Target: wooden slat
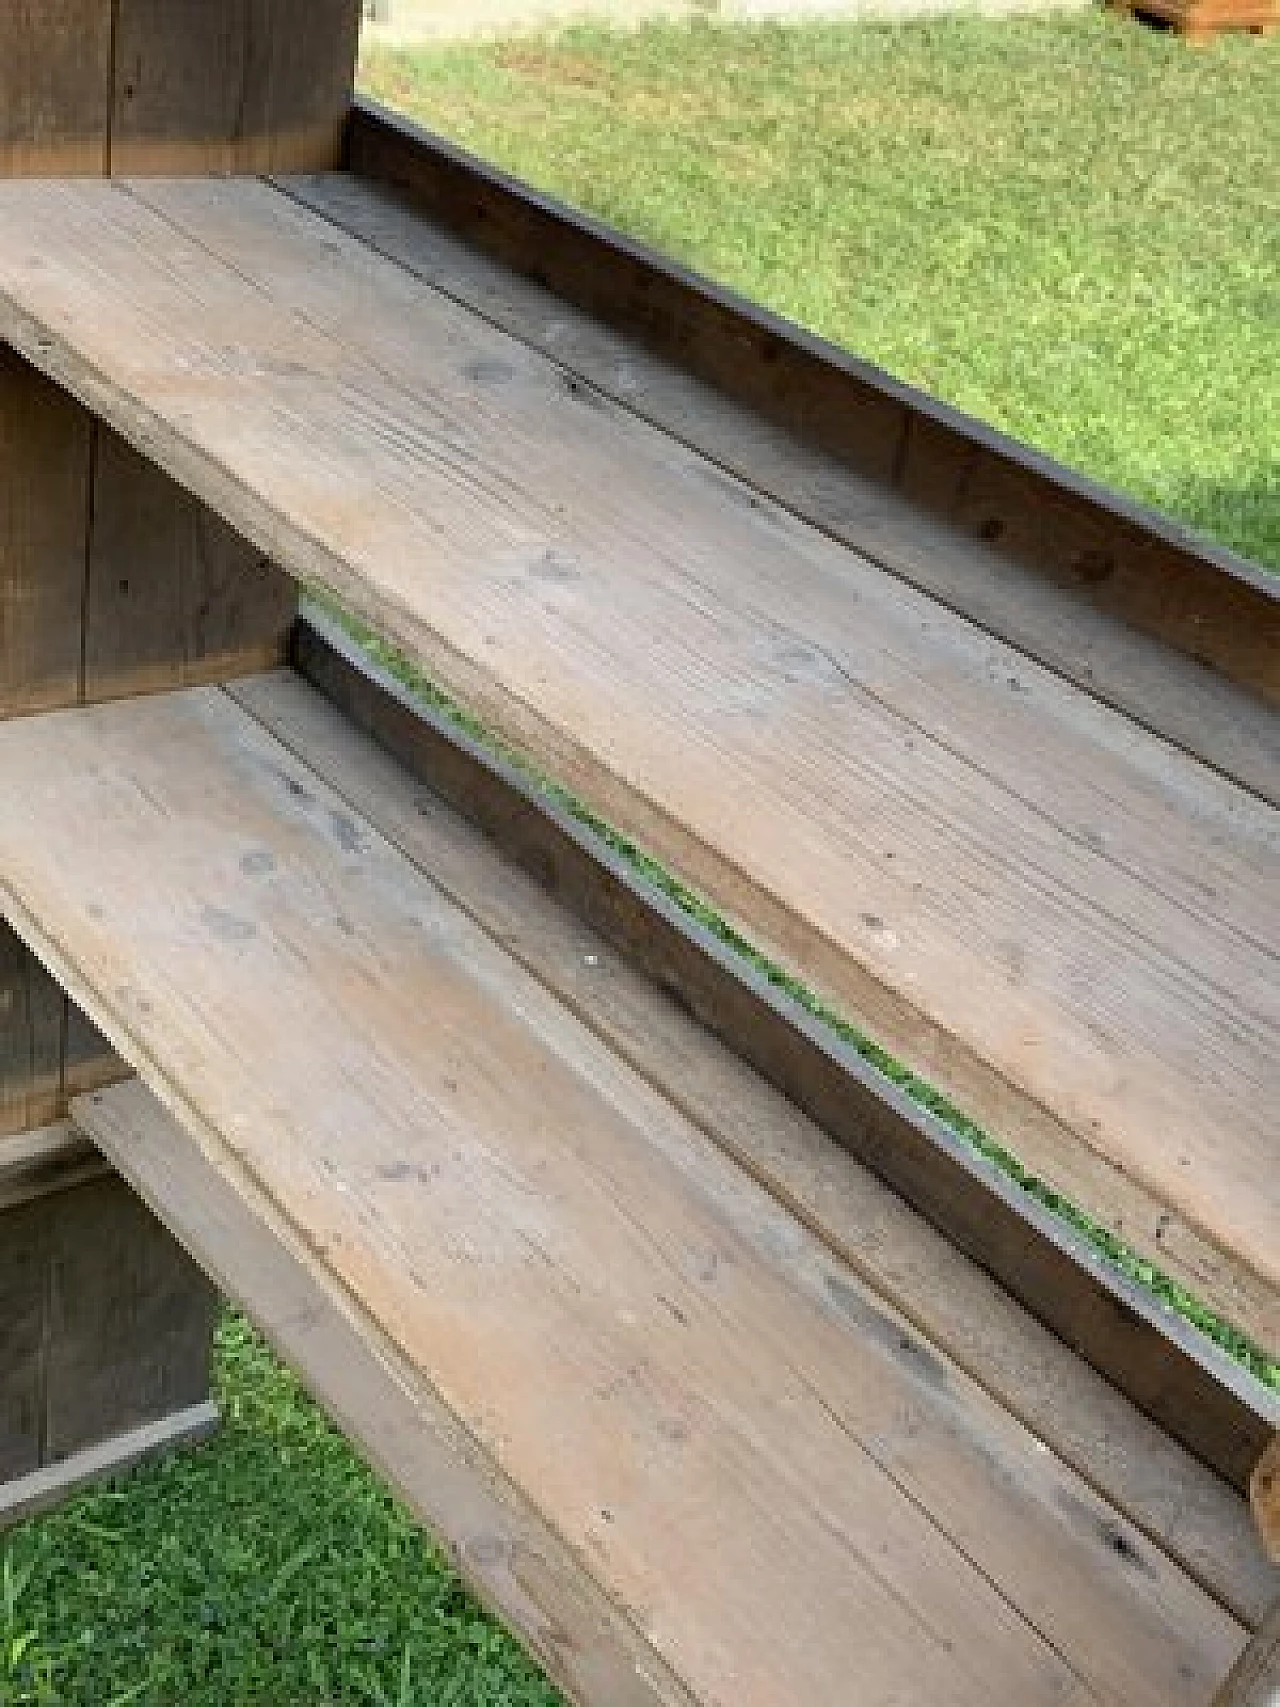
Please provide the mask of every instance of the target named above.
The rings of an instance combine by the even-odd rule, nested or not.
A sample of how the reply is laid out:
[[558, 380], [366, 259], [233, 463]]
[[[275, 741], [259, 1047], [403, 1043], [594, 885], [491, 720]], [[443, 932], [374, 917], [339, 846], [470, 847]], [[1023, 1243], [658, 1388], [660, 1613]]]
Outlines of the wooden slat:
[[353, 86], [361, 0], [117, 0], [116, 67], [111, 139], [111, 168], [115, 174], [165, 172], [226, 173], [316, 169], [337, 165]]
[[54, 1461], [208, 1401], [212, 1337], [217, 1307], [216, 1294], [191, 1259], [118, 1176], [112, 1175], [45, 1202], [50, 1222], [45, 1404], [46, 1461]]
[[106, 170], [108, 141], [112, 0], [6, 0], [0, 11], [0, 176], [100, 174]]
[[[984, 540], [994, 517], [989, 505], [969, 533], [939, 520], [936, 510], [952, 508], [962, 445], [971, 463], [984, 465], [982, 446], [940, 430], [926, 448], [918, 414], [910, 427], [912, 497], [893, 489], [890, 472], [869, 458], [877, 441], [892, 450], [903, 438], [900, 423], [865, 419], [865, 456], [838, 436], [858, 420], [836, 351], [825, 364], [776, 338], [764, 354], [721, 332], [726, 355], [708, 380], [700, 379], [713, 331], [698, 320], [695, 282], [685, 280], [686, 326], [699, 324], [699, 338], [677, 345], [681, 367], [637, 341], [657, 327], [663, 348], [678, 337], [675, 312], [645, 314], [646, 291], [609, 287], [610, 260], [625, 277], [629, 258], [610, 256], [604, 238], [577, 228], [569, 211], [515, 204], [517, 191], [439, 143], [417, 155], [419, 176], [436, 189], [456, 175], [456, 196], [429, 196], [433, 215], [465, 226], [468, 240], [414, 212], [413, 200], [348, 172], [281, 179], [287, 193], [570, 370], [598, 389], [987, 630], [1280, 806], [1280, 768], [1271, 701], [1280, 696], [1280, 673], [1259, 698], [1233, 678], [1273, 669], [1280, 654], [1280, 597], [1272, 614], [1256, 588], [1222, 572], [1215, 601], [1206, 596], [1212, 567], [1135, 528], [1121, 540], [1119, 518], [1075, 502], [1069, 519], [1077, 535], [1092, 522], [1090, 563], [1109, 555], [1131, 591], [1125, 606], [1096, 582], [1085, 601], [1070, 574], [1055, 579], [1012, 558], [1025, 513], [1046, 509], [1029, 478], [1005, 480], [1002, 543]], [[1162, 641], [1149, 632], [1176, 612], [1182, 628]], [[945, 484], [931, 510], [914, 488]], [[1145, 608], [1175, 583], [1183, 589], [1178, 601]], [[392, 161], [410, 159], [407, 151], [374, 156], [398, 179]], [[1198, 636], [1196, 657], [1173, 643], [1193, 632]], [[372, 120], [360, 112], [352, 135], [367, 138]], [[604, 319], [573, 306], [582, 297], [596, 305]], [[515, 269], [526, 262], [537, 268], [537, 280]], [[1212, 653], [1204, 645], [1206, 605]], [[546, 276], [574, 300], [540, 282]], [[1225, 655], [1229, 668], [1205, 668]], [[580, 262], [564, 271], [576, 246]]]
[[282, 661], [296, 607], [295, 585], [224, 522], [109, 430], [102, 430], [97, 447], [85, 625], [84, 693], [91, 700], [221, 680]]
[[[209, 1363], [215, 1299], [206, 1279], [158, 1221], [79, 1133], [64, 1123], [0, 1143], [0, 1528], [79, 1485], [95, 1464], [102, 1473], [137, 1459], [147, 1443], [120, 1444], [120, 1437], [161, 1427], [167, 1439], [190, 1436], [194, 1407], [208, 1408]], [[53, 1467], [79, 1455], [85, 1461], [62, 1470]]]
[[83, 628], [82, 617], [91, 466], [91, 422], [85, 411], [11, 351], [0, 346], [0, 717], [75, 702], [79, 692]]
[[58, 1507], [87, 1488], [180, 1448], [195, 1446], [208, 1438], [218, 1427], [219, 1411], [215, 1401], [205, 1400], [196, 1405], [102, 1441], [53, 1464], [37, 1468], [0, 1485], [0, 1530]]
[[61, 1063], [64, 999], [54, 981], [0, 916], [0, 1144], [6, 1135], [44, 1126], [58, 1118], [61, 1104]]
[[[355, 728], [347, 704], [339, 711], [293, 672], [280, 671], [232, 685], [230, 695], [438, 885], [617, 1054], [655, 1085], [953, 1361], [1246, 1624], [1257, 1625], [1270, 1604], [1274, 1585], [1241, 1496], [1143, 1417], [1062, 1342], [1015, 1305], [1010, 1296], [801, 1113], [702, 1029], [683, 1004], [636, 970], [569, 906], [579, 906], [586, 888], [552, 867], [545, 886], [513, 869], [509, 848], [499, 848], [431, 789], [442, 780], [429, 729], [417, 722], [421, 744], [413, 772]], [[390, 720], [374, 726], [383, 742], [394, 738]]]
[[0, 1484], [34, 1471], [42, 1461], [44, 1315], [44, 1281], [47, 1268], [44, 1241], [47, 1219], [39, 1202], [29, 1201], [0, 1213], [0, 1372]]
[[1270, 1122], [1280, 1050], [1276, 814], [751, 494], [461, 310], [256, 184], [110, 190], [12, 185], [0, 191], [9, 244], [0, 260], [1, 320], [10, 337], [285, 565], [345, 598], [614, 820], [638, 836], [886, 1044], [1006, 1138], [1027, 1162], [1272, 1348], [1280, 1346], [1280, 1276]]
[[[462, 1430], [523, 1514], [541, 1512], [547, 1544], [576, 1561], [581, 1597], [603, 1591], [629, 1626], [650, 1679], [674, 1678], [695, 1701], [813, 1702], [856, 1671], [864, 1700], [1199, 1701], [1239, 1648], [1239, 1628], [783, 1211], [318, 779], [218, 691], [200, 691], [32, 719], [0, 729], [0, 787], [23, 789], [24, 813], [0, 828], [5, 903], [75, 997], [142, 1072], [224, 1180], [368, 1337], [409, 1367], [439, 1426]], [[577, 1655], [601, 1650], [596, 1628], [572, 1628], [552, 1657], [572, 1689]], [[523, 1582], [524, 1552], [506, 1529], [478, 1546]], [[537, 1640], [546, 1622], [506, 1585], [504, 1607]]]

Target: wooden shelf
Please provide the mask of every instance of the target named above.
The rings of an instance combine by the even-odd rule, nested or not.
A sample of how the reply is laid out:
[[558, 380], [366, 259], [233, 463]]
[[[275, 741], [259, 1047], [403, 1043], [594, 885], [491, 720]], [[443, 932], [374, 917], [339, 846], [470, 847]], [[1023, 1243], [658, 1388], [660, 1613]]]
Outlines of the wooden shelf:
[[0, 333], [287, 568], [339, 595], [510, 739], [702, 890], [742, 928], [1002, 1138], [1032, 1168], [1273, 1350], [1280, 1346], [1280, 1186], [1272, 1151], [1280, 1040], [1280, 838], [1276, 810], [790, 515], [308, 210], [257, 181], [1, 186]]
[[[399, 847], [426, 801], [403, 779], [372, 814], [297, 757], [297, 715], [275, 734], [248, 711], [244, 700], [212, 688], [36, 717], [0, 727], [0, 792], [22, 806], [0, 820], [3, 907], [17, 929], [144, 1080], [78, 1103], [78, 1117], [215, 1276], [253, 1309], [366, 1452], [388, 1472], [572, 1695], [592, 1702], [808, 1702], [856, 1674], [862, 1701], [1057, 1702], [1201, 1703], [1238, 1653], [1244, 1632], [1215, 1601], [752, 1179], [677, 1102], [591, 1028], [510, 948]], [[701, 1054], [690, 1046], [680, 1092], [699, 1081]]]

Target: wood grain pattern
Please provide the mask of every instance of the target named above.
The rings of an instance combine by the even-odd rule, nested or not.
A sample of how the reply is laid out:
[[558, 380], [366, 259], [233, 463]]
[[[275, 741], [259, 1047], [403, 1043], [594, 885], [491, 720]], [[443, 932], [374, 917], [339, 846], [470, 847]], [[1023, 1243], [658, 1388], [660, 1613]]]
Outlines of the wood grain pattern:
[[6, 0], [0, 11], [0, 177], [102, 174], [107, 166], [112, 0]]
[[1003, 1136], [1039, 1172], [1272, 1348], [1280, 1346], [1279, 1199], [1270, 1125], [1280, 1051], [1277, 814], [770, 505], [512, 341], [257, 184], [138, 188], [0, 187], [10, 244], [0, 262], [1, 321], [10, 338], [278, 560], [341, 596], [610, 818], [637, 836], [873, 1034]]
[[[1099, 485], [670, 260], [373, 103], [356, 100], [349, 129], [347, 163], [353, 172], [397, 188], [426, 219], [460, 235], [520, 281], [533, 280], [622, 334], [640, 354], [666, 356], [753, 415], [756, 431], [824, 454], [827, 515], [840, 516], [842, 504], [866, 505], [870, 535], [892, 551], [922, 532], [921, 549], [890, 559], [894, 568], [1023, 646], [1090, 690], [1126, 708], [1143, 705], [1157, 720], [1177, 709], [1154, 675], [1127, 685], [1123, 669], [1105, 670], [1094, 688], [1087, 658], [1073, 656], [1073, 637], [1101, 647], [1104, 664], [1127, 629], [1140, 659], [1143, 639], [1158, 635], [1174, 652], [1258, 693], [1274, 708], [1280, 699], [1280, 602], [1271, 577], [1239, 556], [1186, 532], [1158, 513]], [[966, 539], [947, 523], [951, 554], [929, 548], [930, 523], [950, 514], [958, 465], [993, 476], [1002, 500]], [[1051, 597], [1055, 576], [1045, 581], [1043, 598], [1023, 583], [1056, 564], [1052, 541], [1023, 557], [1013, 548], [1046, 500], [1069, 538], [1090, 535], [1085, 552], [1055, 558], [1070, 599]], [[1154, 585], [1180, 589], [1170, 612], [1153, 603], [1135, 564], [1143, 565]], [[1224, 629], [1213, 618], [1225, 606], [1244, 618]], [[1199, 750], [1192, 723], [1179, 717], [1180, 736]], [[924, 506], [897, 502], [907, 481]], [[937, 452], [937, 478], [930, 474], [930, 447]], [[1092, 606], [1103, 622], [1081, 620]]]
[[216, 681], [282, 661], [296, 607], [295, 584], [214, 514], [105, 427], [97, 446], [85, 624], [84, 695], [92, 700]]
[[61, 1110], [61, 1063], [64, 999], [55, 982], [0, 916], [0, 1138], [43, 1126], [57, 1119]]
[[239, 173], [317, 169], [338, 164], [343, 126], [353, 89], [361, 0], [118, 0], [111, 161], [113, 173]]
[[79, 693], [83, 628], [82, 613], [91, 467], [91, 423], [86, 411], [10, 350], [0, 346], [0, 717], [76, 702]]
[[228, 693], [422, 871], [614, 1052], [657, 1088], [910, 1322], [1161, 1549], [1251, 1628], [1260, 1622], [1274, 1594], [1273, 1575], [1259, 1552], [1244, 1500], [1123, 1398], [879, 1180], [701, 1027], [683, 1004], [634, 968], [589, 924], [572, 912], [581, 891], [565, 897], [558, 871], [546, 883], [515, 870], [504, 852], [434, 791], [430, 763], [412, 774], [292, 671], [278, 671], [229, 686]]
[[28, 1202], [0, 1214], [0, 1361], [0, 1485], [37, 1469], [42, 1459], [44, 1309], [43, 1294], [47, 1266], [44, 1237], [48, 1221], [40, 1202]]
[[[286, 1225], [290, 1246], [403, 1361], [630, 1622], [644, 1649], [699, 1702], [813, 1702], [856, 1668], [864, 1700], [1185, 1702], [1201, 1699], [1239, 1646], [1239, 1628], [861, 1283], [321, 782], [219, 691], [199, 690], [33, 719], [0, 728], [0, 785], [23, 787], [31, 806], [0, 834], [5, 904], [69, 989], [161, 1095], [183, 1129], [252, 1209]], [[198, 1003], [190, 995], [194, 955], [202, 965]], [[78, 827], [95, 825], [91, 858]]]
[[[600, 390], [918, 588], [1280, 806], [1280, 763], [1273, 702], [1280, 696], [1280, 598], [1269, 613], [1254, 590], [1221, 575], [1207, 625], [1203, 620], [1209, 571], [1134, 526], [1119, 549], [1115, 515], [1096, 516], [1090, 546], [1078, 545], [1077, 571], [1051, 576], [1040, 553], [1032, 574], [1018, 550], [1019, 529], [1002, 527], [1003, 543], [987, 539], [994, 516], [989, 504], [964, 528], [955, 503], [958, 451], [955, 435], [939, 431], [926, 445], [918, 416], [910, 428], [909, 497], [894, 489], [889, 471], [854, 455], [849, 444], [832, 443], [832, 427], [851, 423], [838, 371], [813, 370], [803, 417], [783, 425], [741, 374], [748, 365], [786, 399], [807, 394], [798, 374], [785, 383], [763, 351], [740, 352], [711, 383], [588, 313], [540, 281], [555, 234], [560, 236], [563, 264], [575, 238], [530, 214], [528, 255], [536, 258], [540, 280], [529, 278], [473, 242], [510, 254], [511, 232], [495, 236], [491, 220], [481, 220], [465, 241], [445, 224], [428, 223], [403, 196], [347, 172], [280, 179], [287, 193]], [[569, 279], [616, 315], [626, 305], [603, 293], [597, 239]], [[1014, 516], [1044, 506], [1032, 483], [1003, 485], [1000, 500]], [[422, 159], [422, 174], [448, 177], [451, 165], [432, 152]], [[903, 431], [880, 422], [873, 430], [893, 449]], [[1095, 578], [1087, 602], [1079, 598], [1080, 564]], [[1098, 552], [1109, 553], [1115, 568], [1098, 580]], [[1151, 598], [1146, 588], [1181, 589], [1177, 598]], [[1178, 648], [1191, 631], [1197, 634], [1197, 657]], [[1204, 666], [1225, 654], [1233, 659], [1232, 672]], [[1262, 685], [1258, 698], [1231, 677]], [[432, 211], [463, 216], [452, 201]], [[982, 447], [969, 446], [970, 462], [983, 462]], [[1076, 498], [1074, 532], [1087, 510]]]
[[212, 1339], [218, 1299], [192, 1260], [118, 1175], [113, 1174], [46, 1201], [49, 1270], [45, 1362], [45, 1462], [55, 1462], [111, 1438], [208, 1401]]
[[[87, 1467], [51, 1475], [25, 1491], [12, 1485], [123, 1435], [208, 1404], [209, 1363], [216, 1300], [206, 1279], [169, 1233], [84, 1139], [64, 1123], [0, 1143], [0, 1525], [13, 1521], [38, 1495], [46, 1504], [58, 1489], [65, 1495]], [[120, 1463], [118, 1451], [102, 1469]]]

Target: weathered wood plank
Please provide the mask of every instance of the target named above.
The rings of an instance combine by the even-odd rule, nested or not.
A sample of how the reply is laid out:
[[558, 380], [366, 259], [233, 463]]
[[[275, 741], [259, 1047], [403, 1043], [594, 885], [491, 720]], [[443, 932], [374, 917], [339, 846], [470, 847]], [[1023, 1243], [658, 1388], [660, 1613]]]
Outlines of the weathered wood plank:
[[208, 1400], [216, 1296], [200, 1270], [120, 1177], [112, 1175], [47, 1201], [49, 1273], [46, 1363], [46, 1460], [51, 1463]]
[[127, 1075], [128, 1069], [105, 1038], [73, 1001], [66, 1003], [62, 1073], [61, 1113], [72, 1098], [114, 1082]]
[[0, 1137], [43, 1126], [57, 1119], [61, 1110], [61, 1062], [64, 1001], [60, 989], [0, 916]]
[[[1084, 1699], [1190, 1703], [1207, 1692], [1238, 1646], [1238, 1630], [1187, 1579], [892, 1312], [717, 1148], [226, 695], [205, 690], [60, 714], [0, 728], [0, 785], [29, 787], [32, 807], [0, 834], [5, 903], [71, 992], [164, 1097], [184, 1129], [250, 1205], [263, 1205], [379, 1342], [387, 1338], [455, 1423], [494, 1461], [631, 1623], [652, 1658], [696, 1699], [773, 1703], [817, 1700], [856, 1665], [867, 1700], [1055, 1701], [1072, 1688]], [[202, 964], [199, 1003], [189, 992], [192, 955]], [[94, 824], [91, 858], [78, 827]]]
[[83, 628], [82, 615], [91, 469], [91, 420], [82, 408], [13, 352], [0, 345], [0, 717], [76, 702], [79, 693]]
[[[158, 1428], [154, 1445], [191, 1434], [194, 1411], [209, 1412], [209, 1364], [215, 1299], [207, 1280], [172, 1237], [84, 1137], [63, 1123], [0, 1143], [0, 1527], [74, 1489], [96, 1467], [102, 1474], [136, 1460]], [[146, 1439], [123, 1440], [141, 1429]]]
[[778, 510], [459, 308], [256, 184], [200, 185], [138, 191], [8, 186], [0, 196], [13, 241], [0, 264], [8, 334], [271, 554], [342, 596], [599, 809], [643, 841], [879, 1039], [1007, 1139], [1031, 1166], [1272, 1348], [1280, 1344], [1280, 1269], [1269, 1119], [1280, 1052], [1277, 815]]
[[220, 1414], [214, 1400], [209, 1400], [97, 1443], [54, 1464], [34, 1469], [0, 1485], [0, 1530], [60, 1506], [85, 1489], [180, 1448], [198, 1445], [217, 1430]]
[[[898, 572], [944, 597], [1094, 692], [1142, 715], [1173, 718], [1194, 752], [1200, 750], [1194, 728], [1149, 671], [1127, 684], [1122, 645], [1111, 621], [1094, 624], [1077, 620], [1090, 606], [1128, 628], [1135, 640], [1150, 635], [1274, 705], [1280, 702], [1280, 606], [1269, 577], [1249, 563], [977, 421], [703, 278], [370, 102], [355, 103], [346, 160], [353, 171], [397, 188], [432, 221], [457, 233], [517, 278], [536, 281], [616, 330], [641, 353], [653, 350], [747, 407], [759, 433], [764, 425], [828, 457], [823, 522], [828, 526], [850, 502], [862, 511], [858, 544], [885, 551]], [[929, 547], [929, 517], [959, 520], [958, 470], [987, 500], [946, 552]], [[1043, 536], [1037, 519], [1047, 507], [1059, 521], [1061, 545]], [[1043, 599], [1017, 580], [1046, 574]], [[1164, 585], [1178, 590], [1167, 608], [1158, 596]], [[1050, 596], [1055, 584], [1071, 590], [1069, 602]], [[893, 500], [907, 486], [914, 503], [908, 508]], [[1036, 549], [1019, 553], [1029, 528]], [[1218, 612], [1235, 612], [1238, 619], [1222, 624]]]
[[39, 1202], [28, 1202], [6, 1209], [0, 1217], [0, 1485], [35, 1470], [41, 1464], [43, 1447], [44, 1276], [47, 1270], [45, 1240], [47, 1221]]
[[112, 0], [6, 0], [0, 11], [0, 176], [102, 175], [107, 166], [111, 48]]
[[218, 517], [108, 429], [102, 429], [97, 449], [85, 624], [84, 697], [93, 700], [221, 680], [283, 661], [296, 605], [295, 584]]
[[[964, 1257], [842, 1148], [698, 1025], [686, 1004], [697, 996], [664, 960], [661, 969], [678, 998], [638, 971], [575, 910], [586, 902], [593, 918], [615, 912], [562, 862], [533, 859], [533, 879], [513, 868], [513, 844], [500, 845], [460, 814], [479, 808], [462, 765], [447, 774], [433, 731], [384, 696], [382, 720], [367, 716], [374, 699], [332, 706], [293, 671], [279, 671], [230, 686], [228, 693], [410, 859], [613, 1050], [663, 1093], [925, 1335], [1147, 1536], [1250, 1627], [1260, 1622], [1274, 1595], [1273, 1575], [1259, 1553], [1244, 1499], [1092, 1372], [1059, 1336], [1036, 1323], [980, 1266]], [[1163, 1362], [1130, 1339], [1116, 1347], [1118, 1360], [1149, 1359], [1148, 1386], [1176, 1393], [1166, 1347]], [[372, 727], [380, 747], [355, 725]], [[454, 810], [436, 787], [462, 803]]]
[[[803, 418], [784, 429], [770, 413], [724, 392], [747, 358], [709, 384], [584, 310], [487, 252], [491, 231], [482, 219], [465, 241], [444, 225], [427, 223], [403, 196], [347, 172], [281, 179], [287, 193], [578, 375], [616, 401], [701, 451], [769, 496], [983, 627], [1280, 806], [1280, 761], [1272, 706], [1222, 673], [1135, 625], [1129, 609], [1103, 610], [1100, 599], [1082, 602], [1070, 575], [1057, 582], [1015, 560], [1010, 548], [952, 527], [825, 438], [831, 423], [845, 423], [839, 371], [827, 371]], [[1210, 633], [1256, 662], [1280, 655], [1280, 599], [1272, 621], [1260, 620], [1256, 592], [1227, 637], [1220, 609], [1239, 599], [1238, 582], [1223, 576]], [[1159, 553], [1159, 541], [1148, 541], [1135, 556], [1156, 588], [1190, 576], [1185, 553]], [[528, 250], [542, 267], [558, 223], [531, 225], [548, 237]], [[757, 372], [776, 379], [778, 364], [754, 352]], [[1105, 515], [1094, 526], [1109, 542], [1120, 524]], [[447, 174], [451, 165], [428, 154], [422, 169]], [[925, 462], [914, 430], [913, 480]], [[478, 197], [485, 193], [484, 168], [470, 181]], [[1192, 579], [1205, 601], [1208, 569]], [[600, 255], [604, 239], [596, 237], [585, 253]], [[1128, 554], [1120, 553], [1125, 575], [1135, 573]], [[447, 217], [455, 204], [432, 208]], [[1018, 491], [1032, 509], [1034, 493]], [[1184, 640], [1194, 611], [1186, 609]]]
[[319, 168], [337, 165], [353, 86], [360, 16], [359, 0], [118, 0], [110, 162], [113, 173], [238, 173]]

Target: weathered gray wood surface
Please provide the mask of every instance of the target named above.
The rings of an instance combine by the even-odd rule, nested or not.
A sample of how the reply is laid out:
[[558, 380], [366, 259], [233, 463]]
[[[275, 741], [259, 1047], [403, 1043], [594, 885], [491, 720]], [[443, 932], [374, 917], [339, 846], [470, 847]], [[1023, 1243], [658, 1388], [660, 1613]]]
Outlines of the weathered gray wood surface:
[[[25, 791], [22, 818], [0, 825], [0, 875], [6, 908], [66, 986], [166, 1102], [190, 1141], [368, 1339], [408, 1366], [435, 1426], [467, 1440], [512, 1505], [573, 1567], [579, 1608], [604, 1593], [639, 1649], [575, 1625], [556, 1654], [560, 1674], [583, 1651], [646, 1667], [698, 1701], [809, 1702], [856, 1668], [867, 1701], [1107, 1700], [1192, 1703], [1208, 1693], [1240, 1645], [1240, 1627], [880, 1299], [323, 782], [218, 690], [198, 691], [51, 715], [0, 728], [0, 786]], [[507, 1530], [480, 1543], [509, 1573], [503, 1611], [537, 1640], [552, 1613], [518, 1599], [528, 1545]]]
[[88, 1144], [64, 1124], [0, 1141], [0, 1527], [67, 1496], [92, 1473], [110, 1473], [148, 1453], [208, 1431], [214, 1413], [209, 1398], [209, 1366], [215, 1299], [207, 1280], [165, 1228]]
[[354, 75], [361, 0], [7, 0], [0, 14], [0, 177], [165, 172], [216, 173], [319, 169], [337, 164]]
[[21, 347], [271, 554], [338, 593], [613, 820], [631, 831], [872, 1033], [1003, 1136], [1033, 1168], [1274, 1349], [1280, 1342], [1279, 1203], [1270, 1121], [1280, 1057], [1277, 813], [775, 508], [465, 311], [259, 184], [7, 188], [0, 209], [12, 238], [0, 262], [0, 324]]
[[[639, 972], [574, 912], [583, 891], [563, 898], [564, 872], [523, 876], [489, 838], [431, 790], [432, 736], [419, 722], [422, 766], [413, 775], [292, 671], [277, 671], [228, 686], [228, 693], [447, 894], [614, 1051], [673, 1101], [729, 1156], [762, 1184], [875, 1290], [1141, 1531], [1250, 1626], [1258, 1624], [1273, 1598], [1274, 1576], [1259, 1551], [1244, 1500], [1088, 1368], [1062, 1341], [1018, 1308], [1004, 1291], [792, 1104], [710, 1036], [665, 989]], [[391, 726], [375, 724], [377, 740], [391, 740]], [[1116, 1351], [1136, 1356], [1131, 1341]], [[1152, 1385], [1161, 1378], [1153, 1357]]]
[[[1098, 697], [1280, 805], [1280, 761], [1273, 708], [1280, 697], [1280, 603], [1244, 598], [1224, 570], [1220, 611], [1207, 621], [1203, 588], [1192, 587], [1180, 553], [1129, 531], [1122, 548], [1096, 518], [1089, 539], [1078, 506], [1065, 530], [1046, 522], [1042, 544], [1063, 559], [1058, 578], [994, 518], [1005, 513], [1046, 512], [1030, 483], [1016, 505], [976, 485], [962, 501], [971, 513], [977, 493], [988, 500], [971, 529], [937, 512], [963, 507], [960, 498], [933, 488], [962, 486], [965, 450], [917, 422], [908, 434], [910, 497], [896, 489], [885, 457], [904, 442], [904, 404], [859, 413], [835, 376], [815, 362], [778, 360], [778, 341], [735, 334], [724, 313], [677, 313], [671, 294], [639, 283], [650, 275], [602, 246], [538, 214], [536, 196], [522, 219], [499, 191], [487, 195], [482, 165], [471, 176], [442, 158], [448, 145], [420, 155], [414, 172], [407, 149], [368, 152], [373, 126], [361, 113], [354, 122], [356, 158], [411, 183], [432, 212], [424, 219], [403, 196], [349, 172], [280, 179], [287, 193], [582, 378], [586, 383], [697, 449], [762, 492]], [[601, 319], [573, 305], [555, 286], [596, 307]], [[968, 463], [984, 461], [971, 445]]]

